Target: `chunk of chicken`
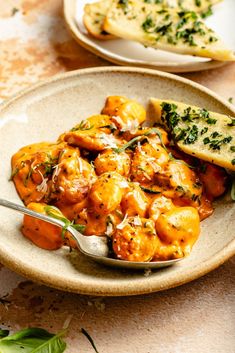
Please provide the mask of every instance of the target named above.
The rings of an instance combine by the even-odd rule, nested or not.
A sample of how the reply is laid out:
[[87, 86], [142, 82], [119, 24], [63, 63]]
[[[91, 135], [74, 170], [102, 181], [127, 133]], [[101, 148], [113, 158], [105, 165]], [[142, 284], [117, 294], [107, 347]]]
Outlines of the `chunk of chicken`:
[[115, 254], [118, 259], [127, 260], [127, 261], [146, 262], [151, 260], [156, 252], [157, 249], [160, 244], [159, 238], [157, 237], [153, 221], [148, 219], [137, 217], [130, 217], [123, 221], [117, 228], [113, 236], [113, 249]]
[[149, 217], [155, 221], [159, 218], [160, 214], [165, 213], [169, 211], [175, 207], [171, 199], [167, 198], [166, 197], [161, 195], [158, 195], [153, 198], [148, 210], [149, 216]]
[[165, 167], [169, 160], [169, 156], [165, 149], [162, 146], [158, 145], [154, 148], [151, 144], [147, 143], [142, 144], [144, 145], [138, 145], [135, 150], [132, 161], [131, 168], [131, 178], [135, 181], [141, 183], [148, 183], [153, 181], [156, 173], [160, 171]]
[[130, 167], [131, 159], [130, 161], [130, 156], [125, 152], [117, 153], [111, 149], [107, 149], [107, 150], [101, 152], [97, 157], [94, 162], [95, 170], [98, 175], [100, 175], [106, 172], [116, 171], [118, 173], [126, 177], [129, 175]]
[[66, 144], [62, 143], [54, 144], [44, 142], [46, 143], [38, 143], [21, 148], [12, 158], [12, 178], [15, 184], [17, 190], [22, 200], [26, 205], [32, 202], [38, 202], [48, 200], [50, 193], [50, 181], [53, 171], [54, 166], [58, 163], [59, 154]]
[[82, 158], [80, 156], [78, 149], [71, 147], [67, 147], [61, 152], [59, 160], [57, 165], [54, 171], [52, 179], [53, 185], [52, 190], [52, 197], [57, 201], [63, 201], [63, 203], [70, 203], [74, 204], [80, 202], [87, 196], [92, 184], [96, 180], [96, 176], [92, 167], [89, 163]]

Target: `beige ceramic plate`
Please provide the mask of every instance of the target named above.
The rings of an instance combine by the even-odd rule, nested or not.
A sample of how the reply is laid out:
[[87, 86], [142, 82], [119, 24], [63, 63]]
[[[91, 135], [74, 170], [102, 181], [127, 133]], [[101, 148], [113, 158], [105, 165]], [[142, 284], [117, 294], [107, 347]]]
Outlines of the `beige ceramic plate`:
[[[85, 4], [97, 1], [98, 0], [64, 0], [64, 15], [67, 26], [69, 30], [77, 42], [84, 47], [95, 54], [105, 59], [117, 64], [153, 68], [164, 71], [173, 72], [184, 72], [197, 71], [215, 68], [224, 65], [225, 63], [204, 58], [177, 54], [145, 47], [138, 43], [121, 39], [110, 40], [106, 41], [97, 40], [88, 34], [83, 24], [83, 9]], [[228, 46], [235, 49], [235, 37], [233, 29], [234, 22], [235, 0], [224, 0], [222, 3], [215, 6], [213, 15], [206, 20], [207, 24], [221, 36]]]
[[[11, 155], [24, 145], [39, 141], [54, 141], [61, 132], [69, 129], [81, 120], [100, 111], [107, 95], [124, 95], [136, 99], [146, 106], [149, 97], [165, 98], [182, 101], [207, 108], [218, 112], [235, 115], [231, 106], [203, 87], [184, 79], [171, 75], [151, 70], [120, 67], [85, 69], [53, 78], [20, 94], [1, 106], [0, 113], [0, 148], [1, 164], [0, 183], [1, 197], [10, 200], [20, 202], [12, 182], [8, 181], [10, 173], [10, 161]], [[162, 290], [182, 284], [199, 277], [212, 270], [221, 264], [235, 253], [234, 231], [235, 227], [235, 204], [225, 197], [216, 206], [216, 210], [212, 217], [203, 222], [201, 236], [194, 248], [191, 256], [175, 266], [153, 272], [149, 277], [145, 277], [143, 272], [129, 272], [103, 267], [87, 259], [76, 251], [70, 253], [67, 248], [56, 251], [47, 251], [36, 247], [23, 237], [19, 230], [21, 224], [22, 216], [6, 209], [0, 208], [0, 261], [13, 270], [27, 277], [50, 286], [73, 292], [96, 295], [131, 295]]]

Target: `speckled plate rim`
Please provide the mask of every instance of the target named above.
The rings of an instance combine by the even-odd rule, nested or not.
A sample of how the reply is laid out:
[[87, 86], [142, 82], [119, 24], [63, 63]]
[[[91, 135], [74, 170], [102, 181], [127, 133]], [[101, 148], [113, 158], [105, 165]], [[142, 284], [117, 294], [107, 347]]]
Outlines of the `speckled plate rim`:
[[[154, 283], [142, 284], [136, 288], [130, 290], [127, 285], [125, 288], [107, 289], [105, 285], [100, 285], [99, 289], [94, 292], [94, 285], [80, 282], [79, 285], [70, 279], [62, 280], [59, 276], [54, 274], [46, 275], [38, 268], [32, 268], [30, 264], [26, 265], [19, 260], [16, 264], [14, 255], [5, 254], [0, 247], [0, 262], [5, 266], [17, 273], [42, 284], [62, 290], [81, 294], [101, 296], [124, 296], [145, 294], [160, 291], [176, 287], [194, 280], [208, 273], [221, 265], [235, 254], [235, 238], [212, 257], [202, 262], [194, 267], [193, 271], [185, 272], [177, 278], [173, 278], [154, 285]], [[190, 86], [209, 96], [220, 103], [233, 114], [235, 115], [235, 108], [229, 103], [208, 89], [187, 79], [164, 72], [148, 69], [124, 67], [110, 67], [92, 68], [73, 71], [68, 73], [60, 74], [32, 86], [20, 92], [4, 102], [0, 104], [0, 115], [13, 103], [29, 94], [31, 94], [38, 89], [56, 83], [62, 83], [64, 79], [71, 78], [78, 78], [88, 74], [107, 73], [136, 73], [145, 76], [167, 78], [185, 85]]]
[[103, 48], [97, 45], [93, 42], [80, 31], [75, 21], [74, 14], [75, 0], [63, 0], [63, 12], [66, 26], [68, 30], [73, 37], [80, 45], [94, 54], [98, 56], [115, 64], [122, 65], [127, 65], [136, 67], [140, 67], [154, 69], [174, 73], [192, 72], [211, 69], [221, 67], [229, 63], [224, 62], [213, 60], [206, 62], [182, 64], [173, 64], [175, 63], [164, 64], [161, 62], [150, 62], [139, 60], [134, 60], [126, 58], [122, 60], [122, 57], [112, 53], [112, 52], [107, 53]]

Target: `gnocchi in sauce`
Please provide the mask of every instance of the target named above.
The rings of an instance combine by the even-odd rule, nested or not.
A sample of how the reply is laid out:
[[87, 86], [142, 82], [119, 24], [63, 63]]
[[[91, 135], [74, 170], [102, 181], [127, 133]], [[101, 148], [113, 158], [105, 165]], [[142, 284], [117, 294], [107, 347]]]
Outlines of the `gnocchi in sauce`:
[[[101, 113], [82, 121], [68, 132], [63, 133], [55, 143], [43, 142], [22, 147], [12, 158], [12, 178], [19, 195], [24, 203], [30, 209], [65, 220], [65, 224], [71, 224], [86, 235], [109, 236], [113, 257], [129, 261], [154, 261], [181, 258], [189, 254], [200, 233], [200, 221], [211, 215], [213, 211], [212, 201], [226, 191], [227, 176], [224, 169], [189, 156], [176, 149], [170, 142], [166, 131], [159, 127], [144, 127], [143, 123], [147, 120], [145, 108], [137, 102], [122, 96], [109, 96]], [[69, 233], [58, 227], [24, 215], [22, 234], [42, 249], [55, 250], [64, 245], [77, 247]]]

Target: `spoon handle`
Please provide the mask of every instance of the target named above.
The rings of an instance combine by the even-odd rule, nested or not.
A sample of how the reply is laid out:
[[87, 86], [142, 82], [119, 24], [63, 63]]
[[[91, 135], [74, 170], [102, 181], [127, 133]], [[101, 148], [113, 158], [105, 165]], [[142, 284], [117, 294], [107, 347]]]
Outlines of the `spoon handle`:
[[36, 212], [25, 207], [7, 200], [1, 199], [0, 197], [0, 206], [1, 206], [12, 209], [16, 211], [36, 218], [47, 222], [58, 226], [62, 227], [64, 226], [64, 222], [59, 220], [40, 213]]

